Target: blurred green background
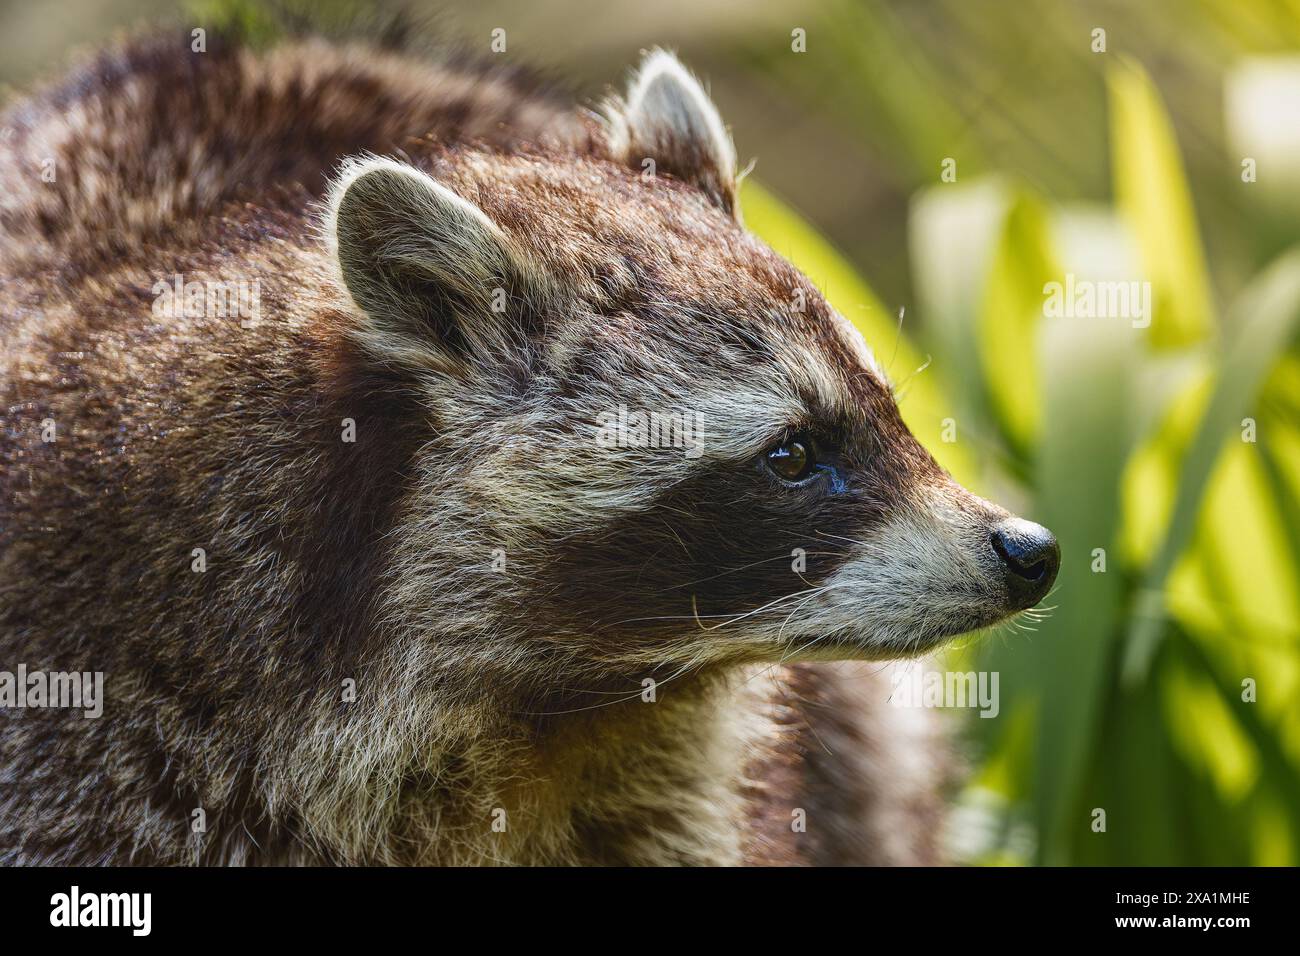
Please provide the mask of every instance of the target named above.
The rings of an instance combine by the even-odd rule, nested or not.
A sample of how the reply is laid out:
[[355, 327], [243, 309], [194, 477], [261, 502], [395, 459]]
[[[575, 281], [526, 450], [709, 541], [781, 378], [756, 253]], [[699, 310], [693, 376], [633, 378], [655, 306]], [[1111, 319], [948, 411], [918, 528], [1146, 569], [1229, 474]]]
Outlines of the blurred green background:
[[[905, 416], [918, 436], [968, 487], [1054, 529], [1063, 545], [1063, 568], [1047, 619], [960, 645], [942, 666], [1000, 673], [1000, 716], [959, 718], [970, 772], [946, 830], [953, 857], [965, 863], [1294, 865], [1300, 861], [1300, 120], [1300, 0], [1027, 0], [1001, 3], [960, 0], [737, 0], [585, 3], [481, 2], [430, 9], [433, 33], [486, 47], [493, 27], [508, 30], [508, 56], [545, 68], [594, 103], [650, 45], [670, 46], [707, 81], [745, 161], [757, 160], [742, 192], [746, 223], [803, 268], [863, 331], [897, 384]], [[177, 15], [170, 2], [49, 2], [0, 6], [0, 77], [6, 97], [117, 29]], [[1149, 329], [1126, 320], [1045, 317], [1045, 284], [1076, 280], [1150, 282], [1155, 312]], [[180, 19], [198, 25], [234, 15], [259, 24], [256, 4], [199, 4]], [[328, 17], [352, 3], [310, 4]], [[804, 30], [806, 51], [792, 49], [795, 29]]]

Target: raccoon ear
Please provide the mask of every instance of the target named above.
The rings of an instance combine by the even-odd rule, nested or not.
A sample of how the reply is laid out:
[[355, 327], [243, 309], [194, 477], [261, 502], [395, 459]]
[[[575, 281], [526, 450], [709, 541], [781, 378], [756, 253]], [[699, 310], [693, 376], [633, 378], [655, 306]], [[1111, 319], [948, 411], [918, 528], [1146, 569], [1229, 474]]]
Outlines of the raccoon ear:
[[537, 300], [525, 290], [529, 273], [525, 258], [483, 211], [418, 169], [389, 159], [371, 157], [347, 162], [329, 192], [325, 233], [347, 292], [368, 320], [357, 332], [359, 339], [386, 360], [419, 367], [460, 367], [473, 356], [503, 358], [515, 346], [526, 345], [526, 327], [518, 313], [520, 306]]
[[615, 155], [633, 168], [648, 169], [647, 160], [653, 162], [655, 171], [663, 171], [699, 187], [728, 214], [736, 215], [736, 163], [734, 147], [717, 110], [700, 84], [670, 52], [655, 50], [647, 54], [631, 82], [625, 103], [608, 110], [611, 146]]

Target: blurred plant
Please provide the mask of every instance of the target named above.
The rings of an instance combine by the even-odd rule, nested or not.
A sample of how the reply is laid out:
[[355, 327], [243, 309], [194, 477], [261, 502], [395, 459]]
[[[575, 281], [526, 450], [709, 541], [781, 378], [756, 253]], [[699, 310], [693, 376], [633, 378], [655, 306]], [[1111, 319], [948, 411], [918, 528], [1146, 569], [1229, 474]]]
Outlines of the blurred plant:
[[[742, 194], [748, 224], [809, 273], [864, 334], [899, 381], [904, 417], [957, 478], [1053, 528], [1063, 545], [1063, 570], [1049, 602], [1055, 612], [1028, 638], [1014, 632], [957, 650], [954, 661], [1001, 673], [1002, 718], [972, 721], [972, 739], [983, 755], [955, 818], [958, 850], [971, 862], [1074, 864], [1293, 864], [1300, 861], [1300, 444], [1300, 359], [1294, 349], [1300, 317], [1300, 245], [1258, 272], [1220, 322], [1179, 150], [1158, 93], [1141, 66], [1121, 58], [1107, 73], [1114, 206], [1053, 205], [1031, 189], [991, 179], [930, 187], [913, 201], [910, 254], [934, 370], [912, 379], [923, 359], [854, 271], [788, 209], [750, 182]], [[1045, 317], [1046, 284], [1067, 277], [1093, 282], [1150, 281], [1153, 307], [1149, 329], [1127, 320]], [[958, 443], [939, 443], [940, 421], [958, 422]], [[1233, 104], [1254, 102], [1238, 89]], [[1093, 828], [1104, 809], [1105, 832]]]

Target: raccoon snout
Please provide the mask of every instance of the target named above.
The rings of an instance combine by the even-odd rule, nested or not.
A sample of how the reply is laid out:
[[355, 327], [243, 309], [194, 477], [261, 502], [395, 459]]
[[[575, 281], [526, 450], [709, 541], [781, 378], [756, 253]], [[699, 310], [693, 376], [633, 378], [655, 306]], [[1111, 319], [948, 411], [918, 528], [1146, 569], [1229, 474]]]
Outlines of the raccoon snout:
[[990, 534], [990, 543], [1006, 569], [1006, 585], [1011, 605], [1016, 610], [1026, 609], [1038, 603], [1049, 591], [1058, 573], [1060, 561], [1060, 550], [1056, 538], [1046, 527], [1018, 518], [1010, 518], [997, 525]]

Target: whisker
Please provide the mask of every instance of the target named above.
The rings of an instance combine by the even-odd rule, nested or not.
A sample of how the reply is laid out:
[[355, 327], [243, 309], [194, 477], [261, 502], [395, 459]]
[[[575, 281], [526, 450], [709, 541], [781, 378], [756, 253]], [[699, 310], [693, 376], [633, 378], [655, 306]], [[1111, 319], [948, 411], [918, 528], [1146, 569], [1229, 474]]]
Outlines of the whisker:
[[[691, 615], [670, 615], [638, 618], [615, 622], [614, 626], [625, 624], [655, 621], [695, 620], [705, 630], [714, 630], [748, 618], [779, 606], [787, 601], [798, 599], [813, 592], [827, 589], [830, 585], [824, 585], [817, 588], [805, 589], [783, 596], [750, 611], [727, 614], [700, 615], [698, 612]], [[702, 619], [713, 619], [716, 618], [727, 618], [720, 624], [708, 626], [701, 624]], [[693, 594], [692, 600], [694, 608], [695, 597]]]
[[932, 356], [927, 353], [926, 360], [894, 389], [894, 393], [895, 401], [900, 402], [906, 397], [907, 387], [915, 377], [927, 369], [932, 363]]

